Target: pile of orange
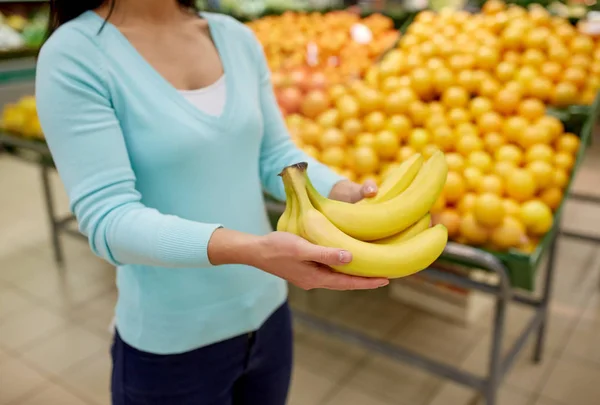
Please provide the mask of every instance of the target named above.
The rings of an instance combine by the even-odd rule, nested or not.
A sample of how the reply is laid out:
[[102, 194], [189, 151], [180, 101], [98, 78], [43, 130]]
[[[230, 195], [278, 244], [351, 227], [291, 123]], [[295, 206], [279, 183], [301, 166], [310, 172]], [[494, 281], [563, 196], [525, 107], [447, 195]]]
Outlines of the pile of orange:
[[[370, 178], [379, 182], [388, 169], [418, 152], [427, 157], [437, 150], [445, 152], [450, 169], [443, 194], [432, 211], [435, 221], [446, 224], [451, 239], [467, 244], [501, 250], [515, 248], [530, 252], [540, 239], [553, 225], [553, 213], [560, 205], [580, 147], [580, 140], [576, 135], [566, 132], [560, 120], [546, 113], [546, 106], [572, 84], [580, 95], [589, 90], [590, 80], [572, 82], [574, 69], [563, 72], [560, 80], [548, 86], [540, 64], [535, 68], [529, 64], [536, 53], [501, 51], [498, 42], [504, 29], [522, 20], [562, 27], [557, 20], [534, 7], [530, 11], [510, 6], [490, 14], [474, 16], [461, 11], [436, 15], [429, 12], [419, 14], [398, 48], [387, 53], [380, 64], [369, 69], [364, 79], [345, 85], [333, 85], [327, 89], [318, 114], [290, 114], [286, 118], [293, 140], [307, 153], [358, 183]], [[575, 33], [570, 42], [572, 49], [586, 48], [581, 36]], [[471, 31], [472, 21], [477, 21], [476, 27], [488, 27], [480, 31]], [[471, 45], [459, 40], [467, 33]], [[561, 62], [571, 64], [579, 58], [572, 57]], [[519, 55], [519, 64], [506, 60]], [[476, 43], [475, 54], [470, 47]]]
[[[248, 23], [263, 46], [269, 66], [273, 72], [285, 72], [298, 67], [309, 67], [320, 70], [327, 74], [334, 74], [341, 77], [361, 76], [382, 53], [390, 48], [398, 38], [398, 31], [395, 30], [391, 19], [380, 14], [375, 14], [362, 18], [355, 13], [347, 11], [338, 11], [326, 13], [307, 13], [290, 11], [278, 16], [268, 16]], [[366, 42], [360, 35], [356, 37], [353, 33], [358, 25], [370, 34]]]

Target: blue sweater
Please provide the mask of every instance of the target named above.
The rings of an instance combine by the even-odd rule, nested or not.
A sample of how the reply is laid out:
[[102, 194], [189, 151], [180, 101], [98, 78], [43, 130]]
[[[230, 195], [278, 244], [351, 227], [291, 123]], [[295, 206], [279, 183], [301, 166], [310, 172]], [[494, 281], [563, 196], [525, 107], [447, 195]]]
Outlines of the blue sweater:
[[226, 73], [227, 99], [222, 116], [216, 117], [205, 114], [191, 104], [151, 66], [110, 22], [99, 34], [103, 20], [91, 11], [60, 27], [45, 44], [39, 57], [36, 85], [38, 114], [59, 173], [69, 195], [71, 207], [94, 253], [117, 266], [118, 302], [116, 312], [117, 327], [125, 342], [141, 350], [161, 354], [181, 353], [257, 329], [286, 298], [287, 290], [283, 280], [254, 268], [240, 265], [212, 266], [207, 258], [207, 245], [214, 230], [220, 226], [257, 235], [272, 232], [265, 209], [263, 190], [281, 200], [286, 197], [278, 174], [284, 166], [300, 161], [309, 161], [310, 174], [320, 192], [326, 195], [341, 178], [297, 149], [291, 141], [271, 88], [269, 71], [260, 45], [247, 27], [226, 16], [205, 14]]

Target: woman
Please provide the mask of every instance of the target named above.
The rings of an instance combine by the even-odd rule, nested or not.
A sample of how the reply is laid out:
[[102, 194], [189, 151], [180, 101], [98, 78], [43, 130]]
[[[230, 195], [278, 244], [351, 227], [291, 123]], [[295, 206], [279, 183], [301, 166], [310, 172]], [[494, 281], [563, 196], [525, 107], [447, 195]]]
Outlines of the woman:
[[39, 116], [60, 175], [69, 194], [72, 209], [94, 252], [118, 267], [117, 282], [119, 290], [113, 355], [112, 404], [201, 405], [284, 405], [291, 369], [291, 320], [286, 301], [286, 280], [302, 288], [369, 289], [387, 285], [387, 280], [350, 277], [331, 271], [328, 266], [349, 263], [352, 253], [313, 245], [295, 235], [271, 231], [265, 211], [262, 189], [282, 200], [285, 196], [278, 174], [284, 166], [300, 161], [309, 161], [311, 178], [322, 193], [351, 203], [375, 192], [374, 184], [358, 185], [341, 178], [294, 147], [288, 135], [270, 85], [269, 73], [260, 45], [246, 27], [226, 16], [196, 13], [192, 0], [53, 0], [52, 5], [52, 32], [39, 57], [36, 88]]

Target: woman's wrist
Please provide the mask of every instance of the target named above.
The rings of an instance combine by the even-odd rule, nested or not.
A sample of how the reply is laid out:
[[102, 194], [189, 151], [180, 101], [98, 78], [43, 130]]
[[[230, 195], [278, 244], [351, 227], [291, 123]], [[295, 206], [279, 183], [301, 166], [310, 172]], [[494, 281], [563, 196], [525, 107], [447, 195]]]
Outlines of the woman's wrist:
[[262, 237], [246, 233], [236, 231], [224, 228], [220, 228], [214, 231], [209, 241], [207, 251], [209, 260], [212, 265], [241, 264], [254, 266], [262, 252]]

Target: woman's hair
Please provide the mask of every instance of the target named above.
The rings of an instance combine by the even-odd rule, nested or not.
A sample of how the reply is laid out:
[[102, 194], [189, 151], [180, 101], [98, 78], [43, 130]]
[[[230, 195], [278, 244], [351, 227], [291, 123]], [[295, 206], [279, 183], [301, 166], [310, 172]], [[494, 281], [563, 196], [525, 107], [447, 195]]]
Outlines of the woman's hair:
[[[107, 1], [110, 3], [110, 8], [106, 21], [110, 18], [115, 6], [115, 3], [120, 0], [51, 0], [50, 5], [50, 12], [49, 25], [47, 35], [48, 37], [57, 29], [62, 25], [76, 18], [88, 10], [93, 10], [101, 6]], [[190, 9], [197, 10], [196, 0], [176, 0], [182, 7]]]

